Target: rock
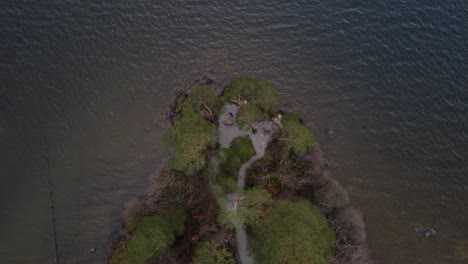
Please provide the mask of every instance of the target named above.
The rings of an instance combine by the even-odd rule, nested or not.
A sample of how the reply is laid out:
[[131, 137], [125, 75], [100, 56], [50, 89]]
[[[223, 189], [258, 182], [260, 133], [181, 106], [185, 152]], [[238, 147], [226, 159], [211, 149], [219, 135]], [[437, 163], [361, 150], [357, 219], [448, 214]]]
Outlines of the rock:
[[96, 251], [96, 248], [92, 247], [91, 249], [90, 247], [90, 252], [93, 253]]
[[223, 124], [228, 125], [226, 126], [230, 126], [234, 125], [235, 121], [233, 117], [231, 116], [226, 117], [223, 121]]
[[424, 234], [425, 237], [430, 237], [431, 236], [431, 232], [428, 230], [426, 230]]
[[433, 228], [429, 228], [431, 229], [427, 229], [424, 233], [424, 235], [427, 239], [427, 237], [435, 236], [437, 233], [435, 229]]

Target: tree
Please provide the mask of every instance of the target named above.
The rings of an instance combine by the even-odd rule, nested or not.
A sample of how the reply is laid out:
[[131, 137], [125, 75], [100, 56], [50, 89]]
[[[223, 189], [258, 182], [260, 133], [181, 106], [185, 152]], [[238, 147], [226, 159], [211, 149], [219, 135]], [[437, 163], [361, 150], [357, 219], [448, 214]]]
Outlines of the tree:
[[270, 207], [273, 202], [271, 195], [268, 191], [263, 188], [259, 187], [253, 187], [245, 192], [242, 199], [237, 207], [237, 212], [242, 222], [246, 225], [251, 225], [257, 222], [264, 214], [266, 210]]
[[280, 106], [280, 102], [278, 94], [270, 82], [263, 80], [257, 80], [257, 88], [255, 91], [255, 100], [254, 98], [255, 103], [263, 112], [272, 114], [272, 113], [276, 112], [277, 108]]
[[191, 91], [190, 95], [186, 98], [182, 104], [182, 112], [186, 112], [188, 111], [202, 114], [202, 116], [209, 120], [214, 121], [214, 117], [218, 114], [222, 106], [222, 102], [220, 98], [216, 94], [215, 88], [211, 86], [203, 85], [199, 85], [194, 87]]
[[231, 147], [227, 149], [222, 149], [217, 151], [217, 157], [221, 163], [220, 170], [228, 176], [233, 176], [237, 175], [242, 164], [249, 160], [256, 153], [250, 138], [246, 137], [236, 137], [231, 143]]
[[250, 103], [245, 103], [247, 104], [242, 104], [240, 105], [239, 110], [236, 116], [236, 122], [239, 127], [243, 129], [249, 126], [254, 122], [257, 122], [262, 120], [263, 118], [263, 114], [261, 110], [254, 105]]
[[231, 253], [224, 248], [217, 248], [215, 244], [206, 240], [205, 242], [200, 245], [195, 252], [195, 255], [192, 262], [194, 264], [235, 264], [236, 262], [233, 257]]
[[175, 121], [174, 125], [166, 132], [165, 138], [167, 143], [173, 152], [173, 158], [170, 162], [170, 167], [187, 175], [192, 175], [201, 169], [205, 166], [206, 159], [204, 151], [208, 146], [215, 143], [217, 134], [215, 125], [205, 120], [197, 113], [190, 111], [184, 111], [183, 115]]
[[313, 135], [300, 121], [300, 115], [295, 112], [289, 112], [284, 115], [282, 123], [283, 130], [287, 137], [287, 148], [295, 154], [303, 154], [310, 150], [314, 149], [315, 141]]
[[234, 78], [226, 88], [224, 92], [223, 97], [226, 101], [235, 102], [240, 106], [245, 99], [250, 103], [252, 103], [262, 111], [265, 113], [272, 113], [276, 111], [280, 104], [279, 96], [274, 88], [270, 82], [263, 80], [257, 80], [249, 77], [239, 76], [241, 77]]
[[157, 216], [149, 216], [142, 218], [141, 222], [137, 225], [136, 229], [132, 236], [128, 242], [128, 255], [130, 264], [140, 264], [145, 263], [154, 259], [161, 255], [175, 240], [177, 237], [182, 235], [184, 230], [185, 214], [183, 209], [177, 209], [173, 210], [167, 211]]
[[256, 253], [258, 263], [263, 264], [301, 264], [305, 263], [322, 264], [326, 264], [328, 256], [332, 252], [335, 238], [334, 234], [325, 217], [318, 209], [309, 202], [305, 200], [298, 202], [291, 202], [283, 200], [277, 200], [267, 212], [264, 217], [259, 219], [256, 224], [252, 226], [252, 238], [251, 243], [252, 251]]

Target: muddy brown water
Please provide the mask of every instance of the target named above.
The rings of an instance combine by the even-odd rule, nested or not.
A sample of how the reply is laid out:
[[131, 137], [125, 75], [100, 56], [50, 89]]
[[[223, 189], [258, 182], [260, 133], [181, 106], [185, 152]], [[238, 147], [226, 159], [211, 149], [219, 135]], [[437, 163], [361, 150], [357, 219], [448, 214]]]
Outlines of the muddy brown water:
[[[50, 203], [46, 179], [51, 178], [59, 259], [61, 263], [101, 263], [106, 255], [105, 245], [119, 233], [123, 205], [129, 198], [145, 193], [148, 176], [159, 166], [165, 155], [162, 137], [166, 125], [163, 116], [176, 90], [183, 88], [213, 65], [220, 77], [241, 74], [271, 80], [278, 89], [286, 105], [301, 112], [325, 150], [334, 174], [349, 190], [354, 204], [363, 210], [371, 249], [379, 263], [466, 263], [468, 232], [468, 135], [467, 14], [465, 1], [269, 1], [111, 1], [85, 1], [1, 1], [0, 6], [0, 81], [0, 177], [0, 254], [2, 263], [53, 263]], [[438, 235], [425, 239], [413, 229], [434, 227]]]

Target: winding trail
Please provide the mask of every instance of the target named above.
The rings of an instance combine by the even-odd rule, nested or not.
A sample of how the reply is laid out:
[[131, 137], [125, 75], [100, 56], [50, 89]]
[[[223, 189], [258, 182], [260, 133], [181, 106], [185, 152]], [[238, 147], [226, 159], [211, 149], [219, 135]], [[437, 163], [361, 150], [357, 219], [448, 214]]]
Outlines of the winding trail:
[[[240, 191], [244, 190], [246, 173], [247, 169], [256, 161], [263, 158], [267, 146], [274, 128], [274, 124], [270, 121], [256, 122], [251, 125], [257, 132], [255, 133], [242, 130], [235, 124], [229, 125], [224, 124], [224, 120], [235, 117], [237, 113], [238, 107], [231, 104], [229, 104], [224, 106], [219, 118], [218, 136], [218, 140], [222, 148], [228, 148], [234, 138], [241, 136], [249, 136], [257, 154], [240, 166], [237, 182]], [[241, 264], [253, 264], [254, 262], [253, 256], [248, 251], [248, 240], [244, 225], [239, 219], [232, 221], [236, 231], [236, 241], [238, 257]], [[236, 193], [227, 195], [229, 209], [233, 208], [236, 200], [240, 196]]]

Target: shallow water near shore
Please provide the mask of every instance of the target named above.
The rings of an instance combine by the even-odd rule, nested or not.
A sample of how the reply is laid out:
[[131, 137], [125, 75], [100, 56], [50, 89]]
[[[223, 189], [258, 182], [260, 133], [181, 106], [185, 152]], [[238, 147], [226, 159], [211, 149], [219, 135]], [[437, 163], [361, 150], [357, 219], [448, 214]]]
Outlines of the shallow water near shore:
[[[277, 1], [262, 3], [206, 1], [192, 2], [180, 1], [111, 3], [104, 1], [77, 2], [63, 1], [45, 3], [12, 1], [0, 4], [1, 26], [0, 146], [2, 183], [0, 187], [0, 254], [4, 263], [53, 263], [53, 241], [47, 179], [52, 181], [59, 263], [101, 263], [105, 260], [107, 243], [118, 234], [124, 202], [145, 192], [149, 174], [158, 168], [165, 156], [162, 137], [165, 127], [164, 114], [176, 90], [182, 89], [212, 66], [219, 80], [240, 74], [271, 80], [288, 107], [301, 111], [307, 124], [315, 133], [325, 152], [335, 176], [348, 188], [354, 204], [363, 210], [371, 249], [379, 263], [465, 263], [468, 242], [468, 115], [467, 36], [468, 20], [464, 1], [411, 3], [406, 1], [389, 2], [339, 1]], [[436, 236], [425, 238], [413, 229], [435, 227]]]

